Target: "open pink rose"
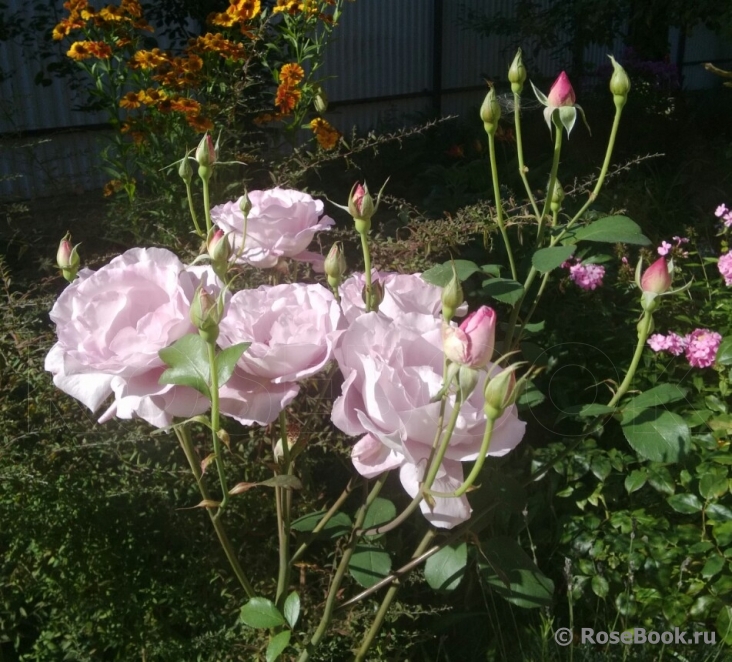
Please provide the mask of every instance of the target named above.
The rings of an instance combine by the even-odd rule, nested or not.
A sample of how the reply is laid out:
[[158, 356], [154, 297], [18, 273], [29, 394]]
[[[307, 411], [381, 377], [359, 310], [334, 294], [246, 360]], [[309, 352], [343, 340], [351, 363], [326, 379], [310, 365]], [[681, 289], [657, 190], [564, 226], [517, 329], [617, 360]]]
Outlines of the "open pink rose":
[[[410, 312], [429, 315], [436, 318], [442, 318], [442, 303], [441, 299], [442, 289], [423, 280], [419, 274], [403, 274], [388, 272], [377, 272], [375, 269], [372, 273], [372, 282], [379, 281], [384, 288], [384, 298], [379, 307], [379, 313], [391, 318]], [[346, 319], [350, 322], [365, 312], [365, 305], [362, 294], [365, 283], [364, 275], [359, 273], [351, 276], [343, 282], [340, 288], [341, 304]], [[467, 312], [467, 304], [462, 304], [455, 313], [460, 317]]]
[[[337, 339], [334, 354], [345, 379], [341, 395], [334, 403], [332, 417], [333, 423], [347, 434], [362, 437], [353, 448], [352, 460], [357, 470], [364, 476], [374, 476], [399, 466], [401, 483], [412, 497], [418, 492], [433, 442], [441, 403], [429, 401], [442, 387], [443, 356], [440, 320], [431, 315], [408, 313], [391, 318], [377, 312], [360, 315]], [[477, 386], [462, 407], [456, 427], [433, 489], [448, 492], [457, 488], [463, 481], [462, 462], [475, 460], [479, 452], [485, 426], [482, 394], [487, 372], [481, 372]], [[422, 513], [436, 526], [450, 528], [470, 517], [471, 510], [467, 497], [436, 498], [434, 509], [422, 502]], [[512, 405], [497, 422], [488, 454], [498, 456], [508, 453], [523, 438], [525, 423], [519, 421]], [[455, 395], [448, 397], [445, 416], [449, 417], [455, 402]]]
[[[306, 250], [316, 232], [329, 229], [335, 223], [329, 216], [322, 216], [324, 207], [322, 201], [316, 200], [306, 193], [290, 189], [274, 188], [269, 190], [249, 192], [248, 196], [252, 206], [248, 216], [246, 244], [239, 260], [261, 268], [275, 267], [280, 257], [284, 257], [312, 263], [315, 269], [322, 272], [324, 257]], [[236, 250], [240, 250], [244, 220], [238, 201], [231, 201], [211, 209], [212, 221], [230, 235]]]
[[240, 342], [252, 342], [237, 365], [246, 373], [278, 383], [299, 381], [320, 371], [331, 358], [334, 334], [341, 324], [341, 311], [331, 292], [319, 284], [307, 285], [296, 283], [260, 287], [254, 290], [242, 290], [233, 295], [226, 315], [220, 325], [219, 343], [223, 348]]
[[128, 251], [97, 271], [83, 270], [76, 281], [63, 292], [49, 314], [56, 325], [58, 341], [46, 357], [45, 368], [52, 373], [55, 385], [94, 411], [113, 393], [115, 400], [99, 421], [116, 416], [122, 418], [141, 417], [158, 428], [170, 425], [174, 416], [190, 416], [205, 412], [209, 402], [192, 388], [159, 384], [158, 380], [165, 367], [157, 352], [194, 330], [189, 318], [190, 302], [199, 283], [213, 282], [215, 277], [210, 269], [187, 269], [173, 253], [163, 249], [134, 249]]

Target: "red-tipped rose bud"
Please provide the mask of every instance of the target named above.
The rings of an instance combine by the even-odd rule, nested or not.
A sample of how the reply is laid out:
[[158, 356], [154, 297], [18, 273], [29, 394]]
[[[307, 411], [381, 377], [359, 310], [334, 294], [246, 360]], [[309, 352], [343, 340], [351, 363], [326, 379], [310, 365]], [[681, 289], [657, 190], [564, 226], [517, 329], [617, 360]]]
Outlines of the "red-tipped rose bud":
[[658, 259], [646, 270], [641, 279], [640, 285], [644, 293], [663, 294], [671, 288], [672, 280], [668, 266], [664, 257]]
[[346, 262], [340, 242], [335, 242], [331, 248], [324, 262], [324, 270], [327, 276], [329, 285], [334, 289], [338, 287], [347, 268]]
[[222, 307], [213, 296], [206, 291], [203, 287], [199, 286], [194, 295], [190, 310], [190, 319], [194, 326], [198, 329], [201, 336], [207, 343], [215, 343], [219, 333], [219, 323], [222, 317]]
[[356, 230], [361, 234], [370, 232], [371, 219], [375, 213], [379, 202], [375, 205], [372, 197], [369, 192], [366, 184], [362, 185], [358, 183], [354, 185], [349, 197], [348, 210], [355, 222]]
[[576, 100], [575, 93], [566, 73], [562, 71], [552, 86], [547, 98], [550, 106], [553, 107], [574, 106]]
[[482, 368], [489, 362], [493, 354], [495, 339], [496, 315], [495, 311], [489, 307], [483, 306], [471, 314], [457, 327], [446, 324], [443, 325], [443, 346], [445, 354], [450, 361], [473, 368]]
[[206, 133], [203, 137], [198, 146], [195, 153], [195, 158], [199, 166], [207, 167], [207, 168], [212, 166], [218, 161], [218, 153], [212, 137], [210, 134]]
[[207, 238], [206, 245], [207, 252], [215, 266], [223, 266], [225, 271], [232, 253], [231, 246], [225, 233], [220, 228], [212, 228]]
[[65, 237], [61, 240], [57, 253], [57, 265], [62, 271], [63, 276], [68, 282], [72, 282], [75, 278], [80, 265], [80, 259], [77, 250], [78, 245], [73, 247], [70, 240], [72, 238], [68, 232]]

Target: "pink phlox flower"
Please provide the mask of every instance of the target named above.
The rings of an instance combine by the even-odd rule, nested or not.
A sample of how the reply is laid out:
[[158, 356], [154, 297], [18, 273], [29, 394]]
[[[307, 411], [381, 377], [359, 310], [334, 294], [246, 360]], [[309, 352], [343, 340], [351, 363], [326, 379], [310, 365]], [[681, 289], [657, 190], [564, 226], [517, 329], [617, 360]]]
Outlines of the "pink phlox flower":
[[722, 336], [717, 332], [706, 329], [696, 329], [691, 333], [687, 337], [686, 357], [692, 367], [704, 368], [713, 366], [719, 346], [722, 340]]
[[663, 240], [661, 246], [658, 247], [657, 251], [660, 256], [666, 256], [671, 250], [673, 245]]
[[729, 211], [726, 205], [726, 204], [723, 203], [718, 206], [715, 211], [715, 215], [718, 219], [722, 217]]
[[575, 284], [582, 289], [587, 290], [593, 290], [602, 284], [603, 278], [606, 270], [600, 265], [579, 263], [569, 267], [570, 273], [570, 277]]
[[648, 338], [647, 343], [654, 352], [666, 351], [675, 356], [683, 354], [687, 345], [687, 339], [671, 331], [668, 335], [658, 334], [654, 334]]
[[719, 257], [718, 267], [720, 274], [724, 277], [726, 286], [732, 285], [732, 253], [727, 253]]
[[727, 227], [731, 227], [732, 225], [732, 211], [728, 211], [730, 212], [725, 213], [723, 217], [723, 224]]

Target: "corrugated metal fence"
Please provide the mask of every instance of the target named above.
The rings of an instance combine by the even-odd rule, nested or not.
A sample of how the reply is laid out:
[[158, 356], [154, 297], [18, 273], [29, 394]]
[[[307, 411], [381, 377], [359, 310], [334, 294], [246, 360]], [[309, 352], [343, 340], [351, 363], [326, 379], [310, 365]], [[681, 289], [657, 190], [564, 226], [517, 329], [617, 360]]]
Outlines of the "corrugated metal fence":
[[[335, 109], [328, 118], [343, 131], [349, 132], [354, 125], [363, 130], [409, 115], [426, 114], [438, 109], [443, 115], [458, 114], [479, 104], [485, 92], [483, 76], [504, 78], [513, 55], [508, 38], [486, 38], [464, 26], [468, 10], [484, 10], [487, 4], [496, 12], [509, 13], [516, 3], [506, 0], [487, 3], [481, 0], [360, 0], [347, 4], [324, 64], [324, 74], [330, 77], [325, 87]], [[33, 198], [66, 191], [100, 188], [108, 178], [101, 169], [99, 132], [86, 129], [104, 121], [103, 115], [73, 110], [77, 101], [66, 82], [55, 80], [47, 87], [36, 86], [22, 46], [8, 41], [0, 45], [0, 71], [13, 73], [0, 83], [0, 198]], [[685, 39], [684, 85], [693, 90], [718, 83], [698, 65], [699, 61], [732, 59], [732, 45], [701, 27]], [[533, 64], [541, 75], [551, 76], [562, 64], [546, 53]], [[605, 61], [606, 49], [590, 46], [584, 54], [588, 62], [598, 64]], [[676, 61], [679, 38], [672, 33], [672, 61]], [[25, 0], [10, 0], [10, 12], [26, 6]], [[58, 5], [60, 16], [62, 0], [49, 0]], [[59, 58], [64, 57], [64, 49], [59, 45]], [[616, 53], [623, 51], [618, 43]]]

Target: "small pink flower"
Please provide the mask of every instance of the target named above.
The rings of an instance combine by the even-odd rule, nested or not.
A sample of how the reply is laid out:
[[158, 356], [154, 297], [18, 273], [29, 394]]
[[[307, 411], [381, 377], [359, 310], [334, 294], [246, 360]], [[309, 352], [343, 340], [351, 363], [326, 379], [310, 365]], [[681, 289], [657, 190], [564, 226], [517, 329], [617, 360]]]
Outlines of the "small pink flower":
[[566, 73], [563, 70], [553, 84], [547, 97], [550, 106], [555, 107], [572, 106], [575, 104], [576, 98], [573, 88]]
[[651, 348], [655, 352], [660, 352], [668, 349], [667, 337], [662, 334], [653, 334], [647, 339], [647, 343]]
[[495, 338], [496, 314], [494, 310], [486, 306], [483, 306], [471, 314], [457, 327], [445, 324], [443, 328], [443, 344], [445, 355], [452, 361], [473, 368], [483, 368], [490, 360], [493, 353]]
[[727, 253], [719, 257], [718, 267], [720, 274], [724, 277], [726, 286], [732, 285], [732, 253]]
[[732, 211], [728, 211], [730, 212], [725, 213], [723, 217], [723, 224], [727, 227], [731, 227], [732, 225]]
[[723, 203], [717, 207], [715, 211], [715, 216], [720, 219], [723, 215], [729, 211], [725, 204]]
[[692, 367], [704, 368], [713, 366], [719, 346], [722, 340], [722, 336], [718, 333], [707, 329], [697, 329], [687, 336], [686, 357]]
[[654, 334], [647, 339], [647, 344], [656, 352], [666, 351], [675, 356], [683, 354], [687, 346], [687, 339], [671, 331], [667, 336], [660, 334]]
[[664, 256], [668, 255], [668, 254], [672, 248], [671, 244], [663, 240], [662, 245], [658, 247], [657, 251], [660, 256]]
[[603, 278], [606, 270], [601, 265], [591, 264], [583, 264], [581, 263], [570, 266], [570, 277], [575, 284], [582, 289], [587, 290], [593, 290], [602, 285]]
[[664, 294], [671, 286], [672, 280], [668, 270], [668, 266], [664, 257], [660, 257], [646, 270], [641, 279], [641, 289], [645, 292], [650, 292], [656, 294]]

